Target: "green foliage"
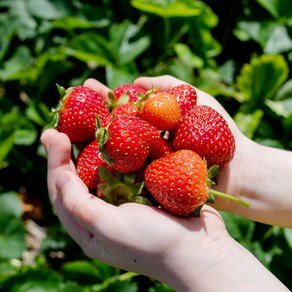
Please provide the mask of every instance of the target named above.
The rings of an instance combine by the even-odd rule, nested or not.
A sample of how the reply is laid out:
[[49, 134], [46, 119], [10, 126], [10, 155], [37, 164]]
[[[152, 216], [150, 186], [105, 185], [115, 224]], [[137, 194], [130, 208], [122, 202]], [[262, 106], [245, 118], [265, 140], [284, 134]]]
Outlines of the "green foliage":
[[[291, 31], [292, 15], [290, 0], [223, 1], [165, 0], [100, 1], [34, 0], [1, 0], [0, 5], [0, 196], [0, 290], [23, 291], [138, 291], [141, 286], [150, 291], [172, 291], [163, 284], [130, 272], [126, 273], [85, 257], [80, 250], [64, 231], [53, 213], [47, 196], [46, 179], [46, 163], [43, 149], [39, 142], [41, 132], [51, 119], [48, 112], [56, 105], [59, 98], [55, 83], [67, 87], [81, 84], [89, 77], [96, 78], [112, 88], [122, 83], [131, 82], [140, 75], [170, 74], [191, 83], [215, 96], [231, 114], [244, 134], [260, 143], [292, 150], [292, 83], [291, 79], [292, 45]], [[288, 273], [291, 269], [291, 257], [292, 237], [291, 230], [259, 224], [230, 214], [223, 214], [231, 235], [253, 253], [278, 277], [291, 289], [292, 283]], [[27, 234], [26, 224], [32, 220], [45, 229], [40, 247], [33, 253], [34, 265], [25, 261], [24, 254], [31, 254], [25, 238]]]

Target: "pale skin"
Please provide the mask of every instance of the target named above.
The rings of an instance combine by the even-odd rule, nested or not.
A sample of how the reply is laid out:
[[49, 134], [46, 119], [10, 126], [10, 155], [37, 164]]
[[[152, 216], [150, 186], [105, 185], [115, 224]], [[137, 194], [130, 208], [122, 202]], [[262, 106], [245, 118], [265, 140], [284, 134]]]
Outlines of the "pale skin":
[[[211, 206], [204, 205], [200, 217], [180, 218], [170, 215], [156, 207], [146, 206], [133, 203], [124, 204], [118, 207], [109, 204], [90, 194], [87, 188], [75, 173], [75, 168], [71, 159], [71, 145], [67, 136], [52, 129], [44, 131], [41, 140], [46, 150], [48, 161], [48, 189], [51, 201], [58, 217], [68, 232], [88, 256], [125, 270], [132, 271], [154, 278], [169, 285], [177, 291], [289, 291], [286, 287], [275, 277], [251, 254], [231, 238], [226, 230], [223, 220], [215, 209], [226, 211], [265, 223], [292, 228], [292, 196], [291, 192], [292, 184], [290, 177], [292, 161], [292, 152], [277, 150], [259, 145], [242, 135], [231, 118], [214, 98], [198, 89], [198, 104], [207, 104], [219, 111], [229, 123], [236, 140], [236, 153], [233, 160], [218, 177], [216, 189], [236, 196], [250, 203], [249, 208], [233, 202], [218, 198], [216, 204]], [[166, 89], [184, 82], [169, 76], [161, 76], [152, 78], [140, 77], [134, 83], [147, 89], [154, 88]], [[95, 79], [89, 79], [83, 84], [92, 88], [106, 99], [109, 89]]]

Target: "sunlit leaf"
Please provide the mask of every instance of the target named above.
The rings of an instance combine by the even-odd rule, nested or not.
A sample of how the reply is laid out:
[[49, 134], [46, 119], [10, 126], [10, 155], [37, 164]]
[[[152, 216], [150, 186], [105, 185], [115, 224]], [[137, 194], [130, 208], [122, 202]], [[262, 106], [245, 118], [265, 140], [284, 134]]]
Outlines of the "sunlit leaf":
[[131, 3], [135, 8], [145, 12], [156, 14], [162, 17], [191, 17], [199, 15], [201, 12], [201, 4], [197, 1], [188, 0], [182, 1], [184, 0], [172, 1], [164, 0], [160, 1], [154, 0], [132, 0]]
[[121, 24], [115, 24], [111, 26], [110, 31], [110, 41], [114, 56], [117, 63], [122, 66], [132, 61], [136, 58], [147, 49], [150, 45], [150, 40], [148, 36], [138, 36], [140, 32], [140, 27], [129, 22], [127, 20]]
[[174, 45], [174, 47], [175, 51], [178, 56], [179, 60], [186, 64], [187, 65], [193, 68], [202, 68], [203, 66], [203, 60], [192, 52], [190, 48], [185, 44], [181, 43], [178, 43]]
[[27, 6], [31, 14], [38, 17], [42, 19], [55, 19], [64, 17], [70, 13], [70, 8], [67, 6], [65, 1], [49, 0], [27, 0]]
[[249, 64], [245, 64], [242, 69], [236, 81], [237, 86], [241, 92], [245, 95], [246, 100], [254, 104], [260, 104], [266, 99], [270, 98], [274, 96], [278, 88], [284, 83], [288, 76], [288, 65], [282, 55], [263, 55], [259, 57], [254, 57]]
[[241, 132], [247, 136], [248, 137], [252, 139], [256, 130], [257, 130], [259, 126], [264, 113], [263, 112], [262, 110], [256, 110], [256, 111], [252, 113], [248, 113], [240, 112], [240, 111], [235, 115], [234, 120], [236, 123]]

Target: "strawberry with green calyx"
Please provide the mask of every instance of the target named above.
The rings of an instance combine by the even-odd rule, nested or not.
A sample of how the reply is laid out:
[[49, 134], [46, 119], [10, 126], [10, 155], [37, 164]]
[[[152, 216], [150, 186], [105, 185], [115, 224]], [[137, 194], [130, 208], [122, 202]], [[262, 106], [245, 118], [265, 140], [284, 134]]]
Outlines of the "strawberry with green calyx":
[[140, 97], [146, 94], [147, 90], [139, 86], [138, 86], [131, 84], [122, 84], [114, 89], [113, 91], [109, 91], [108, 94], [108, 98], [107, 103], [108, 107], [111, 111], [120, 105], [125, 104], [131, 104], [137, 102]]
[[226, 121], [221, 114], [209, 106], [203, 105], [195, 107], [185, 115], [183, 116], [179, 125], [173, 134], [172, 141], [173, 150], [189, 149], [194, 151], [207, 161], [208, 167], [215, 165], [222, 167], [230, 162], [234, 157], [236, 146], [234, 137]]
[[80, 151], [77, 157], [76, 164], [76, 173], [83, 181], [88, 188], [91, 189], [95, 188], [102, 181], [98, 173], [98, 166], [102, 166], [108, 169], [112, 173], [114, 173], [113, 169], [111, 169], [109, 165], [104, 161], [100, 152], [99, 153], [98, 144], [95, 140], [91, 142]]
[[59, 131], [67, 134], [72, 144], [73, 143], [81, 143], [94, 140], [96, 128], [95, 121], [95, 114], [98, 114], [102, 126], [106, 126], [109, 121], [110, 115], [109, 110], [104, 100], [92, 89], [84, 86], [77, 86], [66, 89], [58, 85], [57, 85], [61, 98], [56, 108], [51, 110], [53, 115], [54, 115], [53, 126]]
[[[99, 149], [103, 156], [103, 157], [117, 172], [128, 173], [134, 172], [142, 166], [148, 157], [150, 150], [159, 138], [161, 133], [152, 125], [136, 116], [122, 116], [114, 118], [107, 128], [104, 128], [97, 126], [96, 138], [99, 144]], [[98, 125], [98, 118], [97, 123]]]
[[118, 173], [114, 176], [103, 166], [98, 167], [98, 172], [103, 182], [98, 185], [98, 196], [104, 198], [107, 202], [112, 204], [118, 206], [124, 203], [133, 202], [142, 204], [147, 205], [152, 205], [150, 201], [142, 195], [143, 191], [144, 183], [142, 182], [136, 182], [135, 173], [126, 174]]
[[145, 180], [146, 187], [161, 207], [168, 212], [174, 215], [183, 217], [200, 214], [200, 210], [203, 204], [207, 202], [211, 203], [215, 201], [214, 196], [220, 196], [237, 202], [245, 206], [249, 206], [247, 203], [235, 197], [211, 189], [212, 179], [217, 171], [216, 167], [212, 168], [209, 173], [205, 162], [198, 154], [190, 150], [179, 150], [154, 161], [147, 166], [145, 173]]
[[153, 90], [148, 92], [142, 100], [144, 99], [141, 109], [140, 116], [143, 119], [147, 121], [158, 129], [162, 131], [167, 131], [175, 129], [179, 124], [181, 118], [181, 114], [179, 105], [175, 97], [169, 93], [162, 91], [157, 91]]
[[136, 102], [139, 98], [140, 95], [144, 95], [147, 91], [147, 90], [140, 86], [135, 85], [131, 84], [123, 84], [117, 87], [112, 91], [117, 100], [119, 100], [122, 96], [127, 95], [128, 97], [128, 101], [131, 102]]
[[167, 92], [174, 96], [179, 104], [182, 116], [189, 112], [193, 107], [197, 105], [197, 93], [195, 89], [195, 88], [188, 84], [181, 84], [165, 90], [165, 92]]

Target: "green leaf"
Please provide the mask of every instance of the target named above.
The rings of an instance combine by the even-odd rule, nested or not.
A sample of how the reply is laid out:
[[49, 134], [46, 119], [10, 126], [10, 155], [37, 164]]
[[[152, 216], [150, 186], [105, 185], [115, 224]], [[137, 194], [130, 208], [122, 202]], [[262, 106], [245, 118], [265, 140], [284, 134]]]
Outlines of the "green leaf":
[[279, 55], [264, 55], [252, 58], [251, 63], [244, 65], [236, 81], [236, 84], [239, 89], [245, 96], [246, 101], [256, 106], [258, 106], [263, 103], [265, 99], [271, 98], [274, 96], [278, 88], [284, 83], [288, 76], [289, 69], [287, 64], [283, 56]]
[[285, 228], [283, 229], [285, 238], [291, 250], [292, 248], [292, 229]]
[[278, 101], [268, 100], [266, 101], [266, 105], [275, 113], [279, 116], [281, 116], [285, 118], [290, 117], [288, 116], [292, 115], [292, 96], [290, 99], [286, 99], [282, 101]]
[[27, 0], [27, 6], [29, 11], [32, 15], [42, 19], [55, 19], [64, 17], [70, 14], [70, 10], [65, 1], [43, 0]]
[[4, 64], [2, 69], [0, 69], [0, 79], [3, 81], [16, 80], [20, 79], [21, 81], [26, 75], [27, 77], [28, 69], [31, 65], [32, 60], [30, 52], [28, 48], [24, 46], [18, 46], [14, 52], [14, 53], [11, 58], [7, 60]]
[[289, 0], [255, 0], [267, 10], [272, 16], [276, 18], [287, 19], [291, 19], [292, 17], [291, 1]]
[[99, 66], [104, 66], [113, 63], [115, 61], [112, 55], [112, 50], [109, 43], [102, 37], [94, 33], [89, 32], [78, 35], [74, 37], [69, 45], [63, 48], [64, 53], [68, 55], [68, 56], [72, 56], [84, 62], [92, 62]]
[[181, 43], [177, 43], [174, 45], [174, 49], [180, 61], [193, 68], [202, 68], [203, 66], [203, 60], [198, 56], [194, 54], [190, 48], [185, 44]]
[[105, 280], [104, 275], [109, 275], [109, 270], [111, 271], [110, 275], [112, 276], [116, 273], [116, 269], [110, 267], [104, 264], [103, 266], [99, 265], [99, 266], [95, 265], [94, 262], [87, 260], [80, 260], [78, 261], [74, 261], [66, 263], [62, 266], [61, 271], [66, 277], [66, 278], [72, 280], [80, 282], [78, 283], [83, 283], [87, 285], [96, 283], [97, 282]]
[[15, 193], [9, 192], [0, 195], [0, 258], [20, 258], [22, 254], [25, 249], [25, 243], [24, 230], [20, 216], [22, 215], [21, 201], [17, 197]]
[[145, 51], [150, 45], [150, 38], [147, 36], [142, 36], [138, 37], [141, 27], [137, 25], [131, 24], [128, 20], [120, 24], [113, 24], [110, 28], [110, 42], [117, 64], [121, 66], [131, 62]]
[[155, 0], [132, 0], [131, 3], [132, 6], [144, 12], [151, 13], [158, 15], [165, 18], [174, 17], [189, 17], [198, 16], [202, 11], [201, 5], [198, 1], [186, 0], [185, 1], [181, 0], [173, 1], [163, 0], [159, 1]]
[[239, 112], [235, 115], [234, 120], [236, 123], [241, 132], [248, 137], [252, 139], [261, 122], [262, 118], [264, 114], [263, 111], [259, 109], [252, 113]]
[[277, 92], [275, 96], [275, 100], [281, 100], [288, 99], [292, 98], [292, 79], [290, 79], [281, 86]]

